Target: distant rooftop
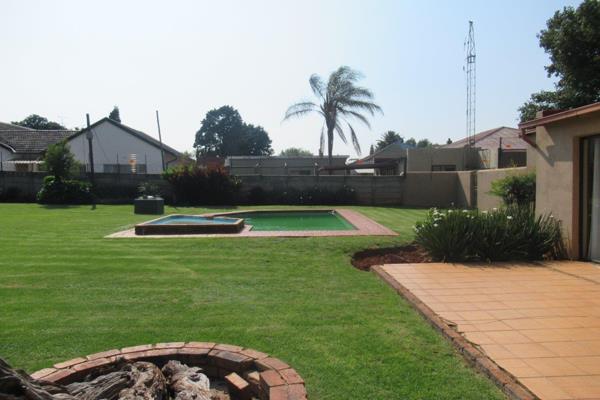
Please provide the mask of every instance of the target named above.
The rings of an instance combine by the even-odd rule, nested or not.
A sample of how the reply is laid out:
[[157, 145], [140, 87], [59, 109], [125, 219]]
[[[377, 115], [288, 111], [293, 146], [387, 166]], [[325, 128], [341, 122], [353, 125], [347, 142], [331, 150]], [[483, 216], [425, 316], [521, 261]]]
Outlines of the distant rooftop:
[[[498, 148], [501, 141], [502, 149], [505, 150], [527, 150], [528, 144], [519, 137], [520, 132], [518, 129], [507, 127], [500, 127], [496, 128], [480, 132], [474, 135], [472, 139], [472, 146], [486, 149], [491, 148]], [[466, 138], [464, 138], [455, 142], [441, 146], [441, 148], [458, 148], [465, 147], [468, 143]]]
[[[225, 157], [231, 159], [263, 159], [267, 158], [272, 159], [316, 159], [314, 158], [322, 159], [326, 159], [329, 157], [326, 155], [321, 156], [317, 155], [312, 156], [231, 156]], [[332, 155], [332, 158], [341, 158], [346, 159], [350, 156], [346, 155]]]
[[[0, 144], [10, 149], [13, 153], [26, 154], [39, 154], [45, 151], [49, 145], [53, 144], [66, 139], [76, 131], [64, 130], [37, 130], [26, 128], [20, 129], [0, 130]], [[2, 123], [2, 126], [11, 125]]]

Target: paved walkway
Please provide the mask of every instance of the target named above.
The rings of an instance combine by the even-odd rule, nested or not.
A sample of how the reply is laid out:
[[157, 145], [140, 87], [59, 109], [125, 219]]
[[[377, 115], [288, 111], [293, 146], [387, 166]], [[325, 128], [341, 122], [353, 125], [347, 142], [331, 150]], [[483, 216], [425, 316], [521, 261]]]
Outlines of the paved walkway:
[[600, 399], [600, 265], [578, 262], [546, 262], [538, 265], [524, 264], [503, 264], [499, 266], [450, 264], [392, 264], [383, 266], [383, 270], [412, 293], [484, 352], [501, 367], [509, 372], [541, 399]]

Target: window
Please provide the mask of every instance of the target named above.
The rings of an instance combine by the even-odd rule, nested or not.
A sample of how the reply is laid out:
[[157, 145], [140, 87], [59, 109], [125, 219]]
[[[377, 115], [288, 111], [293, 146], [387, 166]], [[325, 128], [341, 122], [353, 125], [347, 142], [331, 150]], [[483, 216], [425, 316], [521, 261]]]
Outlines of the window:
[[447, 164], [446, 165], [442, 164], [440, 165], [432, 165], [431, 171], [432, 170], [433, 172], [446, 171], [456, 171], [456, 167], [455, 165]]

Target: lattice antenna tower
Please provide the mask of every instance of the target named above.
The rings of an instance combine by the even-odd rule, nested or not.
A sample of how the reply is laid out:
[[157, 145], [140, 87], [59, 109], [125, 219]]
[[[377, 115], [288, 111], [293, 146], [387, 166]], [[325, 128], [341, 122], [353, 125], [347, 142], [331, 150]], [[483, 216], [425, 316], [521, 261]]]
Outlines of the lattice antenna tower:
[[469, 21], [469, 31], [464, 43], [465, 55], [466, 53], [464, 70], [466, 74], [467, 91], [466, 100], [466, 133], [468, 146], [471, 146], [475, 133], [476, 125], [476, 54], [473, 21]]

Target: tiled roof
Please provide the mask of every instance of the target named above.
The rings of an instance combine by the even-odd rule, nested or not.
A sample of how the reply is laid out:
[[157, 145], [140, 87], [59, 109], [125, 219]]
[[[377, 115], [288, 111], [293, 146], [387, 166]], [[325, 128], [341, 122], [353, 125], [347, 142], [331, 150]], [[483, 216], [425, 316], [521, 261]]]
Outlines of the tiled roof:
[[0, 144], [11, 149], [15, 153], [40, 154], [47, 149], [49, 145], [56, 143], [62, 140], [66, 139], [74, 133], [74, 131], [64, 130], [44, 130], [22, 129], [20, 130], [0, 130]]
[[21, 126], [8, 123], [0, 122], [0, 131], [9, 130], [33, 130], [30, 128]]
[[[526, 142], [518, 136], [520, 132], [518, 129], [507, 127], [501, 127], [488, 130], [476, 134], [473, 138], [473, 146], [487, 149], [491, 148], [498, 149], [501, 140], [503, 150], [525, 150], [528, 146]], [[444, 148], [460, 148], [467, 145], [467, 139], [465, 138], [452, 143], [440, 147]]]

